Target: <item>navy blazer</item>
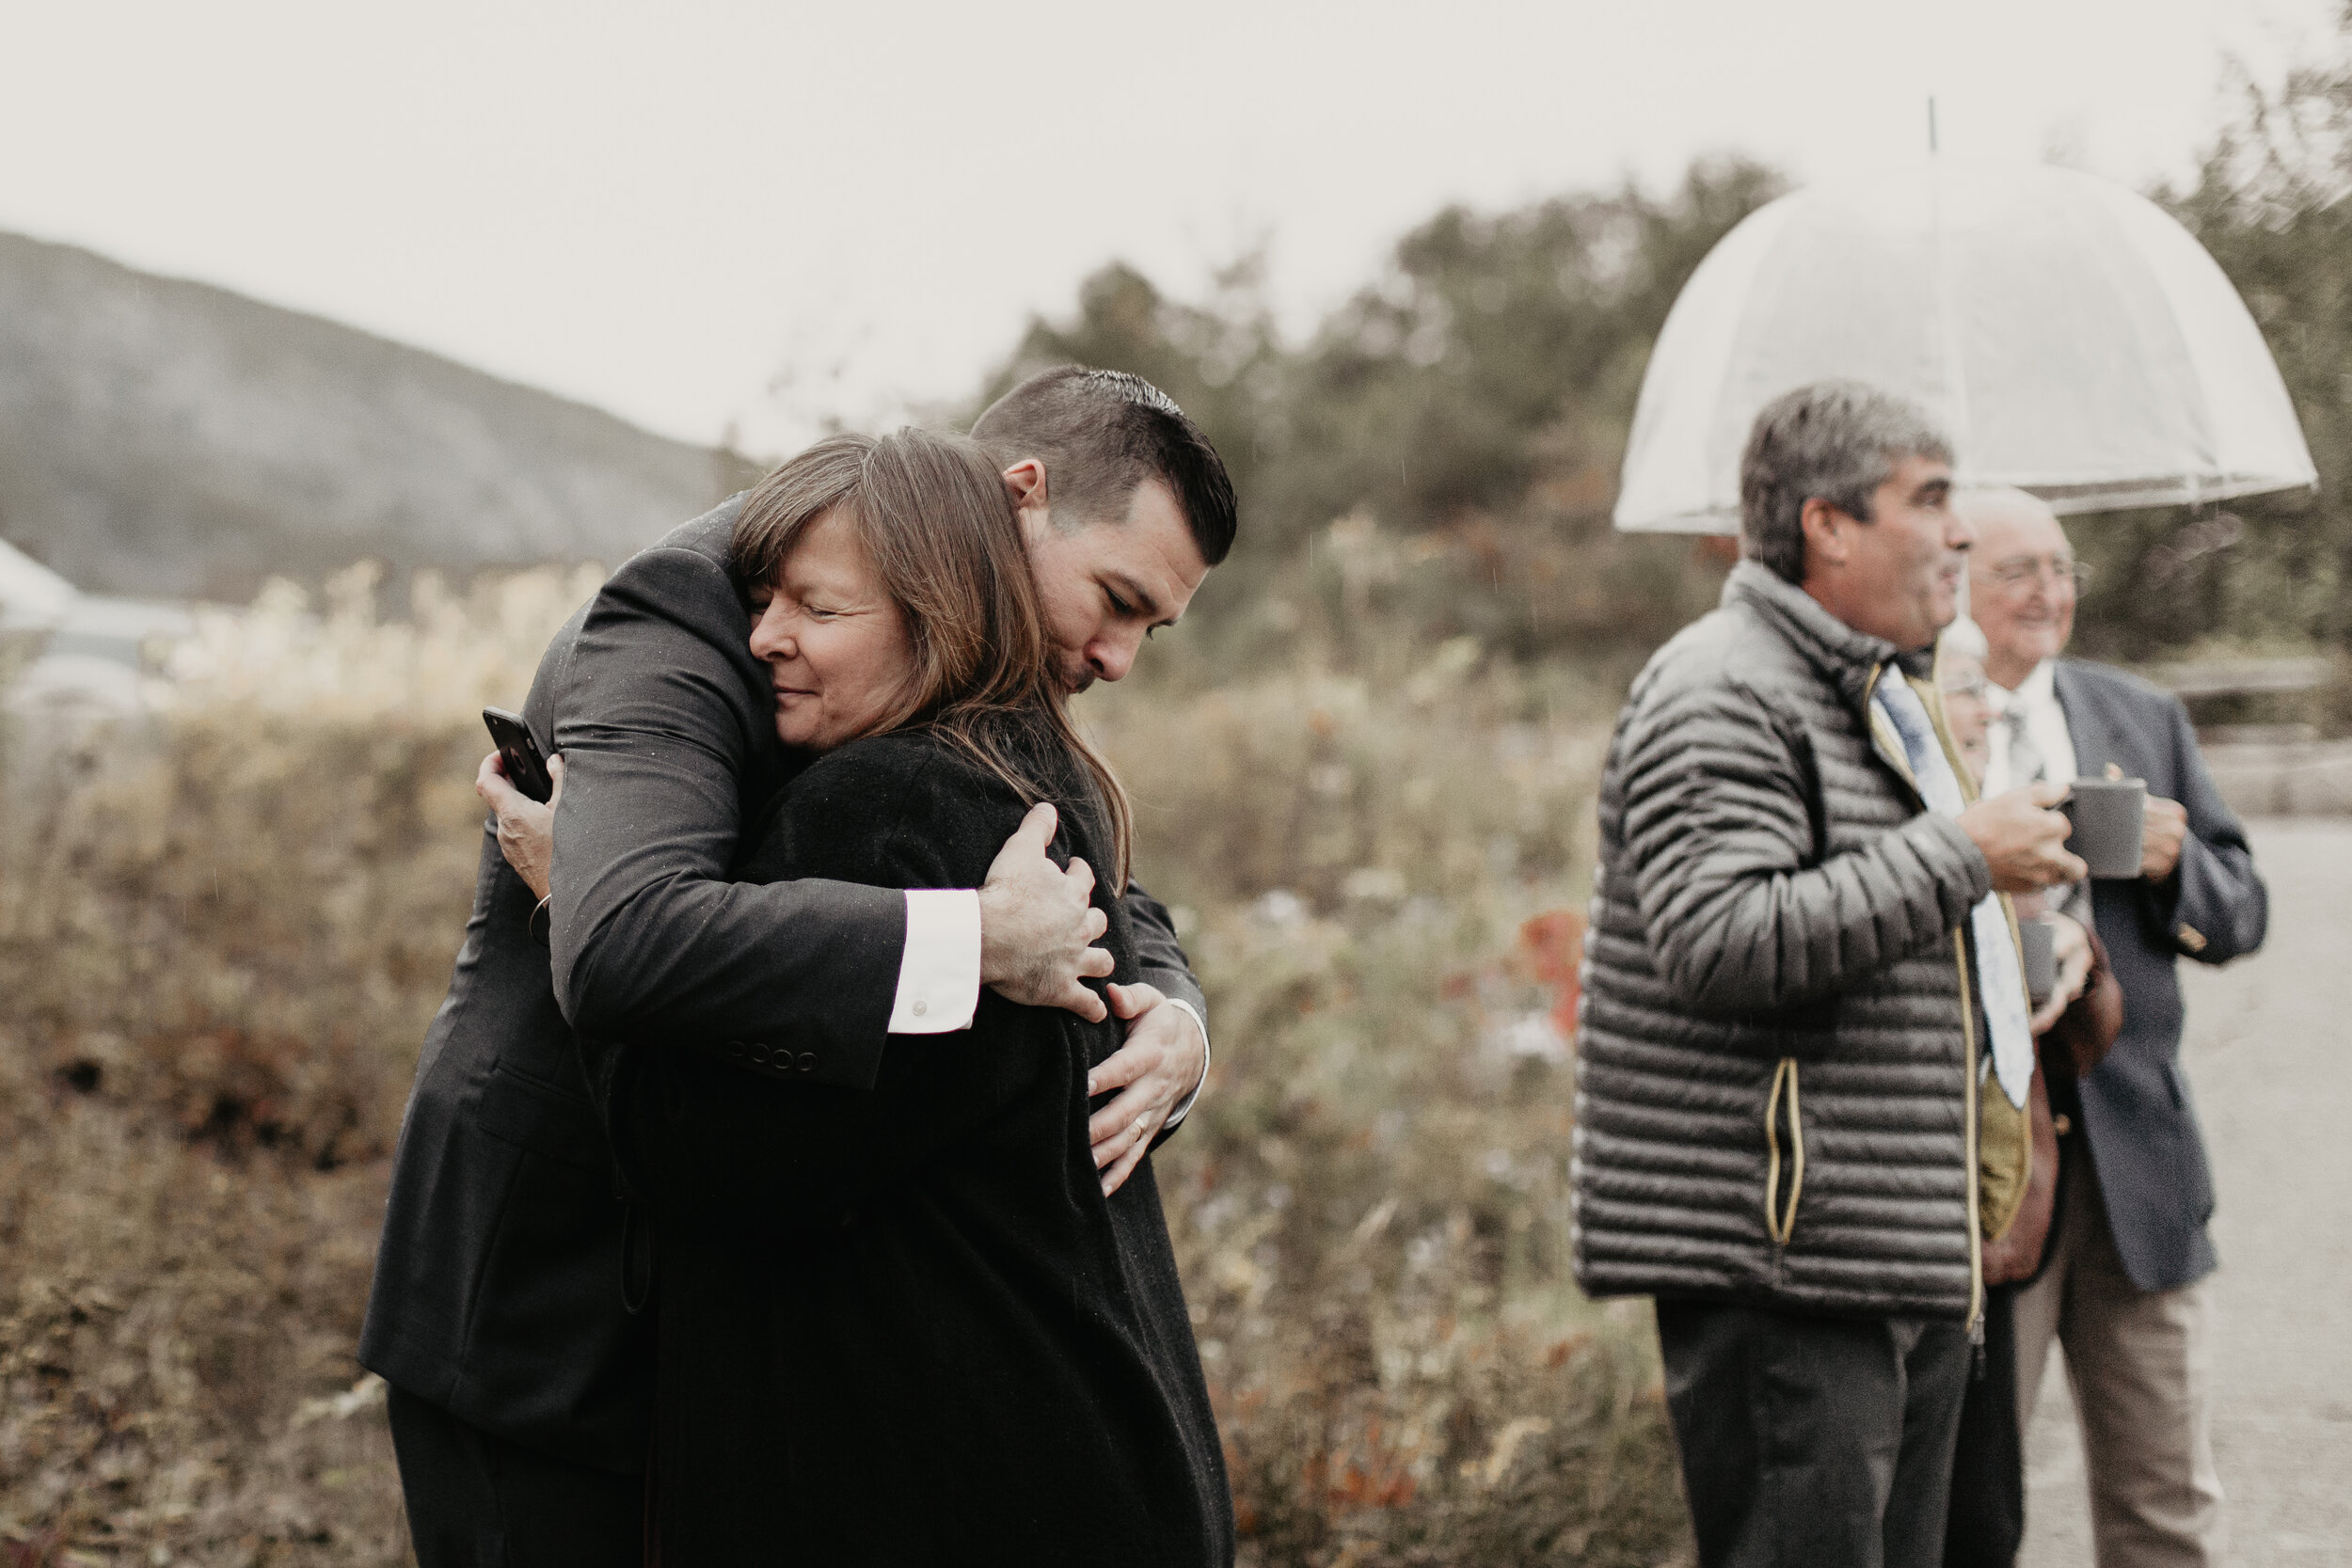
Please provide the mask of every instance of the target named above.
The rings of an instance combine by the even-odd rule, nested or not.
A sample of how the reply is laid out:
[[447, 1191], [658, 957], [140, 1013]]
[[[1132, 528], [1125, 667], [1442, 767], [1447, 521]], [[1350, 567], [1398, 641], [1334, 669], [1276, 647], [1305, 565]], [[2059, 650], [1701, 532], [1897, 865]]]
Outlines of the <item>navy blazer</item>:
[[2217, 1255], [2205, 1227], [2216, 1204], [2210, 1165], [2178, 1053], [2185, 1011], [2175, 967], [2180, 957], [2217, 966], [2259, 948], [2266, 931], [2267, 895], [2238, 820], [2222, 800], [2199, 753], [2188, 716], [2177, 698], [2131, 673], [2071, 658], [2055, 669], [2055, 693], [2067, 721], [2080, 775], [2102, 776], [2110, 763], [2186, 809], [2187, 830], [2176, 873], [2160, 885], [2138, 879], [2092, 882], [2093, 918], [2125, 998], [2123, 1031], [2106, 1058], [2080, 1085], [2082, 1122], [2119, 1255], [2130, 1277], [2143, 1291], [2189, 1285], [2216, 1268]]

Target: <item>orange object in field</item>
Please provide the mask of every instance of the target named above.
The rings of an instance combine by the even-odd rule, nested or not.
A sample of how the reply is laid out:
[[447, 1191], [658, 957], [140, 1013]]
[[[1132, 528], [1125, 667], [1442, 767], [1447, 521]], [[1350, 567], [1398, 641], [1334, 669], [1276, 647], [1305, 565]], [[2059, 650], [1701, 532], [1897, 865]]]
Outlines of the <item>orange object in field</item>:
[[1538, 980], [1555, 988], [1555, 1001], [1549, 1016], [1564, 1039], [1573, 1039], [1581, 996], [1581, 969], [1586, 927], [1585, 915], [1576, 911], [1564, 909], [1546, 911], [1530, 918], [1520, 927], [1519, 941]]

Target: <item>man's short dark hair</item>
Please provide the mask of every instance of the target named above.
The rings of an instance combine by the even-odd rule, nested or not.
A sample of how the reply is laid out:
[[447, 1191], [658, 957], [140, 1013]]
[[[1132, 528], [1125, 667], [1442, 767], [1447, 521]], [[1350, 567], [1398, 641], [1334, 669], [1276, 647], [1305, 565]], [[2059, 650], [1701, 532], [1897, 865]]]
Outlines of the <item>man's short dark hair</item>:
[[1032, 457], [1044, 464], [1049, 509], [1057, 525], [1073, 531], [1091, 522], [1123, 523], [1136, 488], [1155, 477], [1167, 483], [1184, 513], [1191, 534], [1206, 564], [1216, 566], [1230, 553], [1237, 529], [1236, 500], [1226, 467], [1204, 434], [1168, 395], [1143, 378], [1127, 372], [1066, 365], [1031, 375], [992, 404], [972, 427], [971, 435], [1003, 468]]
[[1952, 445], [1936, 421], [1920, 406], [1904, 397], [1856, 380], [1825, 380], [1800, 388], [1774, 400], [1758, 412], [1740, 463], [1741, 553], [1795, 584], [1804, 579], [1805, 546], [1801, 516], [1806, 500], [1818, 498], [1860, 521], [1871, 521], [1873, 494], [1905, 458], [1918, 456], [1951, 462]]

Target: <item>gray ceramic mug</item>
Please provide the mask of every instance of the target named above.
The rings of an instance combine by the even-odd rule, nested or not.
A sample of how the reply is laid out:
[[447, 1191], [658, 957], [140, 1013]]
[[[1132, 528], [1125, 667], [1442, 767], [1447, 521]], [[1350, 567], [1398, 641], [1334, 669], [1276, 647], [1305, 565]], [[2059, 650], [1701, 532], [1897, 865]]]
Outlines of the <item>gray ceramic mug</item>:
[[2048, 1000], [2055, 988], [2057, 974], [2054, 924], [2046, 916], [2019, 918], [2020, 953], [2025, 980], [2030, 1002], [2038, 1008]]
[[2146, 783], [2139, 779], [2078, 778], [2072, 783], [2070, 798], [2059, 807], [2074, 824], [2064, 847], [2086, 862], [2092, 879], [2116, 879], [2136, 878], [2140, 874], [2145, 826]]

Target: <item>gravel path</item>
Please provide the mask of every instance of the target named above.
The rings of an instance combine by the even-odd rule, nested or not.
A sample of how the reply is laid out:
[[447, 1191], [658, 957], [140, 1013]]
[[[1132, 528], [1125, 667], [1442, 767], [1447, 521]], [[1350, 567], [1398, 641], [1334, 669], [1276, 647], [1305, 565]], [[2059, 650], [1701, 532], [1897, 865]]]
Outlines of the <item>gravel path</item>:
[[[2276, 821], [2253, 825], [2252, 845], [2273, 896], [2269, 941], [2263, 953], [2219, 972], [2184, 963], [2188, 1016], [2184, 1059], [2216, 1167], [2219, 1204], [2213, 1227], [2223, 1267], [2216, 1281], [2215, 1438], [2229, 1522], [2232, 1561], [2251, 1567], [2352, 1562], [2352, 821]], [[2023, 1568], [2086, 1568], [2091, 1560], [2081, 1453], [2058, 1358], [2055, 1357], [2027, 1445], [2029, 1526]]]

